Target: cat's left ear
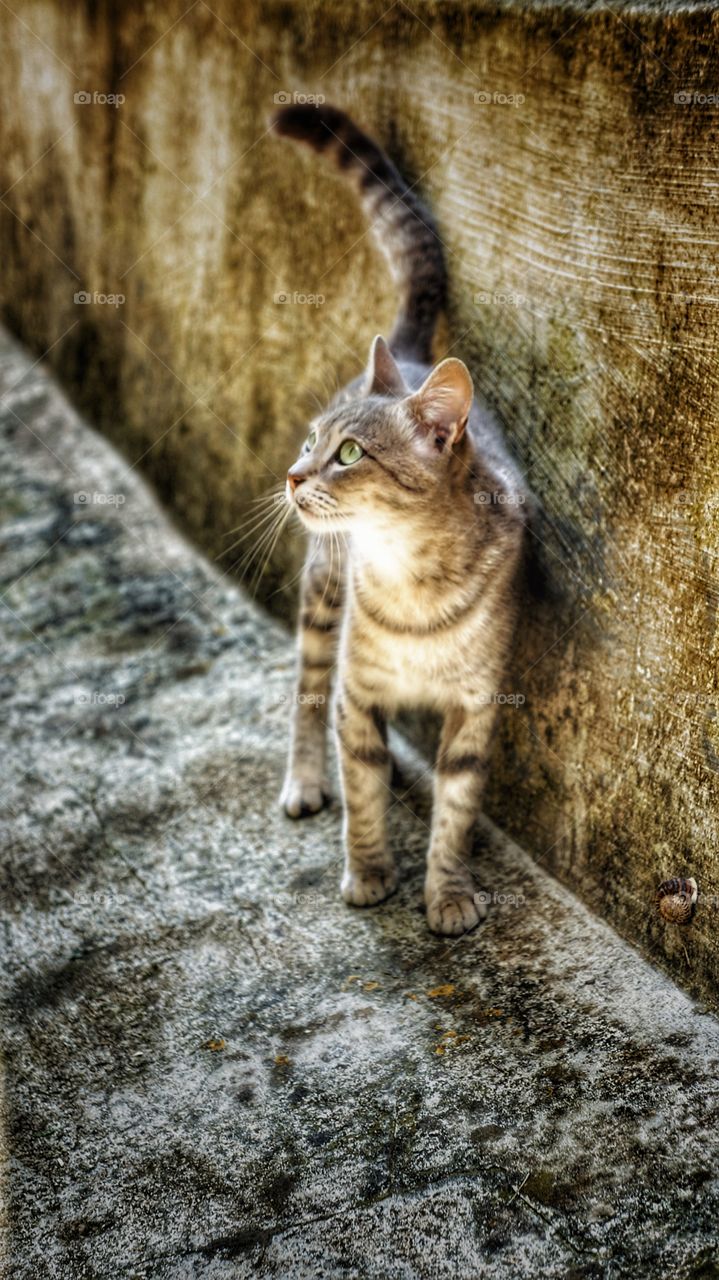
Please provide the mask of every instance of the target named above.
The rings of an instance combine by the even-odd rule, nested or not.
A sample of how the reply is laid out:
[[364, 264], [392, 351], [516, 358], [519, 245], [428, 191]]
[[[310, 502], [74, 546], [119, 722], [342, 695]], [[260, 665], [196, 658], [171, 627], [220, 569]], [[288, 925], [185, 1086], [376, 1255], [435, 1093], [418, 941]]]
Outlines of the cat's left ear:
[[426, 435], [433, 438], [440, 449], [457, 443], [464, 433], [473, 399], [473, 383], [468, 370], [462, 361], [454, 358], [447, 358], [436, 366], [416, 393], [409, 397], [408, 405], [417, 423]]
[[365, 395], [379, 395], [403, 397], [409, 395], [409, 390], [405, 384], [400, 371], [385, 340], [378, 334], [373, 341], [365, 377], [364, 391]]

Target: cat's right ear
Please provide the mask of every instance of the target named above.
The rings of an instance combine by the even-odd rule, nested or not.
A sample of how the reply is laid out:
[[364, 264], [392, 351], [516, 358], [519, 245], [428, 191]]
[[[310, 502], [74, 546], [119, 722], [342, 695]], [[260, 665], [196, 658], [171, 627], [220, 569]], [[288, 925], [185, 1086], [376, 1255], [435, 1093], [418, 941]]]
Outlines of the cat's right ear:
[[378, 334], [373, 341], [365, 377], [364, 395], [382, 395], [396, 397], [406, 397], [410, 391], [405, 384], [400, 371], [385, 340]]
[[413, 416], [424, 438], [431, 440], [438, 450], [457, 444], [464, 433], [473, 399], [473, 384], [468, 370], [461, 360], [448, 357], [435, 367], [417, 392], [409, 398], [408, 403]]

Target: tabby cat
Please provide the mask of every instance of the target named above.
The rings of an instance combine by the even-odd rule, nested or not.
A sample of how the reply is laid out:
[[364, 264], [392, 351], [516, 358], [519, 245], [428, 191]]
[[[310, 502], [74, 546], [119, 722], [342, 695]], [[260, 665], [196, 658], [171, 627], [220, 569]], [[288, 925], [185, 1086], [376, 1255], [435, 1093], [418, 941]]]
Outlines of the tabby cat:
[[448, 357], [432, 368], [432, 338], [446, 299], [447, 278], [441, 244], [431, 215], [380, 148], [341, 111], [327, 105], [284, 107], [273, 119], [274, 132], [326, 153], [353, 185], [383, 249], [402, 297], [399, 313], [389, 341], [374, 339], [365, 374], [341, 391], [312, 423], [300, 456], [287, 474], [286, 497], [310, 535], [303, 580], [299, 638], [299, 669], [288, 768], [280, 801], [292, 818], [317, 812], [327, 800], [326, 759], [331, 680], [336, 665], [339, 685], [333, 709], [344, 805], [345, 867], [340, 889], [346, 902], [359, 907], [379, 903], [395, 890], [398, 872], [387, 844], [385, 817], [392, 769], [385, 724], [402, 708], [431, 708], [443, 714], [443, 727], [435, 766], [433, 815], [425, 884], [428, 926], [438, 934], [458, 936], [475, 927], [483, 913], [470, 864], [473, 828], [487, 777], [497, 701], [518, 610], [530, 497], [489, 412], [475, 403], [471, 376], [462, 361]]

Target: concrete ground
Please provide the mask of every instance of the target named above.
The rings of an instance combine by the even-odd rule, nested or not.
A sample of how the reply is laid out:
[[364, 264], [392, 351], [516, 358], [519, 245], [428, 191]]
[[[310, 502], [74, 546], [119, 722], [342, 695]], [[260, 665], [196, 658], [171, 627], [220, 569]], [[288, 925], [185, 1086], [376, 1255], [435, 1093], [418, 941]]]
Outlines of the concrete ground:
[[719, 1025], [495, 831], [487, 828], [479, 840], [477, 878], [491, 899], [487, 923], [458, 944], [435, 938], [426, 929], [420, 896], [428, 811], [422, 765], [404, 751], [405, 787], [392, 802], [393, 839], [402, 852], [404, 879], [398, 895], [373, 912], [353, 911], [339, 899], [340, 815], [336, 805], [313, 820], [294, 825], [277, 809], [293, 666], [289, 637], [182, 541], [134, 473], [75, 415], [46, 373], [6, 337], [0, 344], [3, 698], [2, 804], [7, 1275], [14, 1279], [228, 1280], [233, 1277], [577, 1277], [709, 1277], [719, 1275], [717, 1244], [719, 1125]]

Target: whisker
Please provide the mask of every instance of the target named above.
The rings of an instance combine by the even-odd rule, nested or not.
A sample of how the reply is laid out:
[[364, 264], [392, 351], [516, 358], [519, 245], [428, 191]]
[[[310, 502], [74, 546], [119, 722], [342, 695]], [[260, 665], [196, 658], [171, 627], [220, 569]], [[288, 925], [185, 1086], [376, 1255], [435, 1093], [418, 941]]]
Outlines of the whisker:
[[223, 536], [227, 537], [245, 528], [254, 521], [261, 519], [266, 515], [270, 515], [280, 507], [282, 501], [277, 497], [263, 507], [258, 509], [251, 513], [237, 526], [228, 532]]
[[282, 513], [270, 542], [264, 559], [255, 576], [254, 585], [252, 589], [252, 595], [256, 594], [259, 583], [272, 556], [280, 536], [291, 512], [289, 505]]
[[315, 561], [317, 552], [315, 552], [309, 561], [303, 560], [297, 573], [287, 582], [282, 583], [267, 597], [267, 601], [271, 600], [275, 595], [290, 588], [302, 575], [305, 570]]
[[[248, 506], [256, 507], [260, 504], [269, 507], [274, 505], [284, 498], [284, 487], [279, 490], [274, 490], [252, 499]], [[240, 524], [222, 534], [221, 537], [228, 537], [240, 530], [259, 513], [255, 510], [254, 512], [249, 512]]]
[[244, 530], [240, 535], [230, 546], [226, 547], [218, 554], [217, 559], [229, 554], [239, 545], [245, 542], [263, 527], [268, 525], [278, 513], [279, 504], [275, 504], [272, 509], [253, 516], [242, 526], [237, 527]]
[[286, 518], [288, 513], [291, 509], [287, 507], [271, 513], [269, 524], [262, 532], [259, 538], [247, 551], [244, 556], [238, 557], [230, 567], [230, 570], [237, 570], [241, 575], [245, 575], [253, 561], [260, 556], [278, 528]]

